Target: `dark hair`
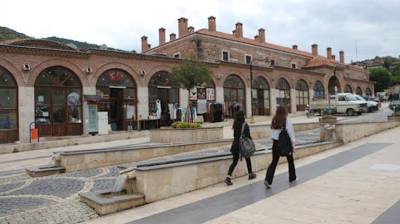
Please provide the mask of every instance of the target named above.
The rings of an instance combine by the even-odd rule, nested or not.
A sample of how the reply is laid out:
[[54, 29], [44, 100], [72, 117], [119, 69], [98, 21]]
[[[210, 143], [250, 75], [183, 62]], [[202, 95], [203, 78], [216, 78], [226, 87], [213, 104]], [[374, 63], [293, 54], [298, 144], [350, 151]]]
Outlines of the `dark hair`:
[[283, 125], [283, 124], [287, 118], [288, 113], [285, 107], [279, 106], [278, 108], [277, 106], [276, 112], [272, 120], [271, 124], [271, 128], [274, 129], [281, 129]]
[[245, 122], [245, 115], [243, 111], [238, 111], [235, 115], [233, 126], [232, 128], [235, 129], [241, 128], [243, 123]]

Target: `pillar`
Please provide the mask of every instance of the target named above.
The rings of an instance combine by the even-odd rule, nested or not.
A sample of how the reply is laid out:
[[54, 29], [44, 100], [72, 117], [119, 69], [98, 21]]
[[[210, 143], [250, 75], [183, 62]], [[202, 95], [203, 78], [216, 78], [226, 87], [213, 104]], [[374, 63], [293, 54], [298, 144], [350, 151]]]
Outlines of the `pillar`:
[[295, 89], [291, 89], [290, 92], [291, 109], [291, 111], [292, 113], [296, 113], [297, 112], [296, 103], [296, 91]]
[[34, 97], [34, 87], [30, 87], [20, 86], [18, 88], [18, 104], [19, 126], [19, 141], [25, 143], [29, 143], [30, 139], [30, 132], [29, 125], [30, 123], [35, 121], [34, 102], [35, 102]]
[[[83, 110], [82, 119], [83, 125], [83, 134], [85, 135], [89, 134], [89, 112], [88, 105], [86, 101], [83, 101], [83, 105], [82, 110]], [[83, 86], [83, 90], [82, 88], [83, 94], [81, 95], [96, 95], [96, 87], [92, 86], [88, 87], [89, 86]]]
[[217, 103], [221, 103], [224, 104], [224, 88], [221, 86], [217, 86], [216, 89], [216, 101]]
[[251, 117], [252, 115], [252, 108], [251, 99], [252, 101], [251, 96], [251, 88], [246, 88], [246, 97], [245, 95], [246, 101], [246, 115], [247, 117]]
[[187, 108], [188, 106], [189, 91], [185, 89], [180, 88], [179, 91], [179, 103], [182, 108]]
[[272, 116], [275, 112], [277, 107], [276, 96], [276, 90], [275, 88], [271, 88], [270, 93], [270, 106], [271, 114]]
[[149, 115], [149, 101], [148, 88], [147, 86], [145, 87], [138, 87], [137, 89], [138, 93], [137, 91], [138, 97], [137, 95], [138, 103], [137, 108], [138, 118], [141, 119], [147, 119]]

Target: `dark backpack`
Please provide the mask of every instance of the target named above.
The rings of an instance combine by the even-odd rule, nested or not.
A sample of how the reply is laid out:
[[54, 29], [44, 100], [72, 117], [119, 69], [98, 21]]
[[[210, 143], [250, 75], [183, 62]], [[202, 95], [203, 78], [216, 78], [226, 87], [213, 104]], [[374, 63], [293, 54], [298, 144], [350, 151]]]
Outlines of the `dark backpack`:
[[245, 121], [242, 125], [241, 134], [239, 141], [240, 147], [240, 152], [243, 157], [248, 158], [249, 158], [255, 153], [256, 149], [254, 142], [251, 139], [244, 135], [244, 130], [246, 125]]
[[286, 119], [284, 123], [283, 123], [281, 131], [279, 135], [279, 155], [282, 156], [287, 156], [291, 154], [293, 150], [293, 146], [291, 140], [291, 139], [286, 129]]

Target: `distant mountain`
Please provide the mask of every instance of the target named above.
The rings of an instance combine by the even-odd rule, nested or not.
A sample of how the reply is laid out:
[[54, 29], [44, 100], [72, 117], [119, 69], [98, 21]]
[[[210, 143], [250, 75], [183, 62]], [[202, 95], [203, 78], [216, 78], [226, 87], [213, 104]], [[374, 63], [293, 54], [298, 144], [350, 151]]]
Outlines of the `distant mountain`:
[[21, 38], [28, 38], [28, 36], [22, 33], [20, 33], [9, 28], [0, 26], [0, 41], [8, 40], [12, 39]]
[[[84, 42], [62, 38], [57, 37], [53, 36], [53, 37], [42, 38], [45, 40], [48, 40], [57, 42], [62, 43], [71, 47], [84, 50], [93, 49], [110, 50], [123, 51], [116, 49], [107, 47], [106, 45], [100, 45]], [[28, 38], [30, 37], [24, 34], [8, 28], [6, 27], [1, 27], [0, 25], [0, 41], [8, 40], [12, 39], [21, 38]]]

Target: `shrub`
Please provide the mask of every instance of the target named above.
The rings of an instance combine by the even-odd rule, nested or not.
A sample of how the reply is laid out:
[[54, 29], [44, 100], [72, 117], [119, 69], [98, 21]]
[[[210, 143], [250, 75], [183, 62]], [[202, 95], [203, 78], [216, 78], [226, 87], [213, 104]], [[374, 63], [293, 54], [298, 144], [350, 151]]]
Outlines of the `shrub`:
[[173, 129], [174, 128], [184, 128], [182, 129], [188, 128], [186, 129], [195, 128], [201, 128], [201, 124], [199, 123], [183, 122], [175, 122], [171, 125]]

